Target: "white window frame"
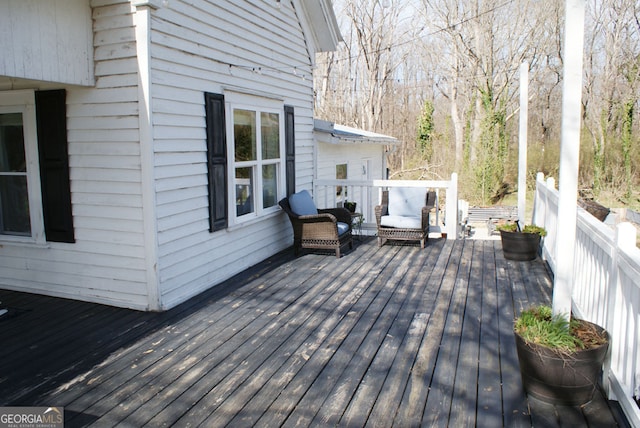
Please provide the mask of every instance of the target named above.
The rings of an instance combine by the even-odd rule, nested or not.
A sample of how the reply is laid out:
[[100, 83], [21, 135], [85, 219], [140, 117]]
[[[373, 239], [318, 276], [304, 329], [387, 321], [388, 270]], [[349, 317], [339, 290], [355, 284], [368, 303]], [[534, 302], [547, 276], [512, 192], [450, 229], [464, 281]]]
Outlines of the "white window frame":
[[22, 113], [27, 177], [27, 184], [31, 229], [31, 236], [24, 236], [0, 234], [0, 242], [12, 242], [46, 244], [45, 235], [41, 191], [38, 147], [35, 104], [35, 93], [29, 89], [20, 91], [0, 92], [0, 113]]
[[[227, 151], [228, 167], [228, 180], [229, 186], [228, 191], [229, 225], [239, 224], [248, 222], [279, 212], [279, 207], [277, 203], [272, 207], [263, 208], [263, 192], [255, 190], [264, 188], [262, 173], [262, 166], [275, 164], [277, 176], [277, 191], [276, 202], [284, 197], [286, 190], [286, 155], [284, 117], [284, 101], [252, 95], [228, 92], [225, 95]], [[235, 162], [234, 129], [234, 110], [247, 110], [256, 112], [256, 145], [257, 161]], [[279, 125], [279, 159], [262, 160], [260, 113], [278, 113]], [[236, 209], [236, 187], [237, 183], [236, 176], [236, 168], [249, 167], [253, 169], [254, 184], [253, 201], [254, 211], [238, 217]]]

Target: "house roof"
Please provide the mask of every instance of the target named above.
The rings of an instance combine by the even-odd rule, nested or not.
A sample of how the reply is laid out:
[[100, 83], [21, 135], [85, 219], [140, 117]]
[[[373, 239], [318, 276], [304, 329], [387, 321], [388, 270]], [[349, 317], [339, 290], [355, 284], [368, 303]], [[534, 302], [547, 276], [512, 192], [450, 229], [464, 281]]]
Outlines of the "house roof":
[[394, 137], [376, 133], [355, 128], [337, 124], [325, 120], [314, 119], [314, 130], [317, 141], [333, 144], [370, 144], [393, 145], [398, 145], [398, 140]]
[[331, 0], [293, 0], [297, 10], [302, 10], [307, 26], [301, 23], [305, 31], [311, 39], [315, 51], [320, 52], [335, 51], [338, 45], [343, 39], [340, 32]]

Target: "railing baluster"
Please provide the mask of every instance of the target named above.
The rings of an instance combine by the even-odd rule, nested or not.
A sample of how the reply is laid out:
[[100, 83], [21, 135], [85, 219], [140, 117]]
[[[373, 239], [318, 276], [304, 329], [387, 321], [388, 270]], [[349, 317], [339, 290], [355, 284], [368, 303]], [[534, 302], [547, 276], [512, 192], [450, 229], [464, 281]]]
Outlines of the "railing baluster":
[[[636, 228], [629, 223], [618, 224], [615, 231], [586, 212], [583, 208], [578, 208], [576, 253], [574, 270], [576, 274], [573, 289], [573, 309], [579, 317], [603, 326], [610, 334], [611, 359], [605, 363], [604, 387], [610, 392], [610, 397], [617, 399], [632, 426], [640, 426], [640, 411], [633, 398], [640, 396], [640, 281], [640, 250], [636, 245]], [[534, 222], [546, 228], [548, 233], [543, 242], [543, 254], [555, 272], [558, 191], [552, 178], [545, 183], [539, 174], [536, 181], [536, 192], [534, 206]]]

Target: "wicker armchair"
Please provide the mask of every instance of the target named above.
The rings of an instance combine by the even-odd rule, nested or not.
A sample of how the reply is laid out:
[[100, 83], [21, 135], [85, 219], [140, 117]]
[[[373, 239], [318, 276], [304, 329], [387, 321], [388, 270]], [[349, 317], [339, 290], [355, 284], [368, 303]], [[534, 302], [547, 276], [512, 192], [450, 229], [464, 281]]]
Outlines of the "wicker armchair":
[[[300, 215], [293, 211], [288, 197], [278, 202], [281, 207], [287, 214], [292, 225], [294, 234], [294, 250], [297, 257], [302, 248], [311, 249], [324, 249], [335, 250], [336, 257], [340, 258], [340, 251], [342, 246], [348, 244], [350, 249], [353, 249], [351, 216], [348, 210], [341, 208], [316, 210], [316, 214], [306, 212]], [[310, 196], [305, 190], [295, 195], [299, 195], [305, 192], [310, 201]]]
[[[389, 196], [389, 191], [383, 191], [381, 204], [375, 207], [375, 213], [379, 246], [383, 245], [388, 240], [419, 241], [421, 248], [425, 248], [425, 244], [428, 238], [429, 228], [429, 213], [435, 205], [436, 195], [435, 191], [426, 192], [422, 189], [416, 188], [392, 188], [390, 192], [396, 192], [390, 203]], [[398, 207], [399, 203], [406, 206]], [[391, 203], [397, 205], [389, 207]]]

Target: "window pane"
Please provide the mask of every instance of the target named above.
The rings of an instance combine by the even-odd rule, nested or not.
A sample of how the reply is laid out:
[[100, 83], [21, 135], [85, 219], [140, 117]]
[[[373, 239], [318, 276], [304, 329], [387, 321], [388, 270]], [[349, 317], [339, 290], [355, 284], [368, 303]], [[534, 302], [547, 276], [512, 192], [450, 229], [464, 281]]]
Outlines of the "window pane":
[[[347, 179], [347, 164], [339, 164], [337, 165], [336, 166], [336, 179]], [[337, 186], [336, 189], [336, 196], [343, 196], [343, 192], [344, 190], [342, 186]]]
[[277, 165], [272, 164], [270, 165], [265, 165], [262, 167], [263, 179], [263, 208], [271, 207], [276, 205], [278, 192], [277, 191], [277, 184], [278, 180], [277, 171]]
[[26, 176], [0, 176], [0, 234], [30, 236], [31, 232], [30, 221], [28, 196]]
[[22, 118], [22, 113], [11, 113], [9, 114], [0, 114], [0, 172], [26, 172], [26, 167]]
[[22, 113], [0, 114], [0, 234], [27, 236], [31, 234], [26, 167]]
[[268, 113], [262, 112], [261, 115], [262, 150], [262, 155], [263, 159], [276, 159], [280, 157], [279, 150], [280, 143], [279, 139], [280, 135], [279, 124], [279, 114], [275, 113]]
[[256, 160], [257, 159], [256, 146], [256, 112], [252, 111], [235, 109], [234, 112], [234, 136], [235, 158], [236, 162]]
[[253, 199], [253, 187], [254, 189], [253, 171], [251, 167], [246, 167], [244, 168], [236, 168], [236, 186], [235, 193], [237, 216], [241, 216], [249, 213], [254, 212]]

